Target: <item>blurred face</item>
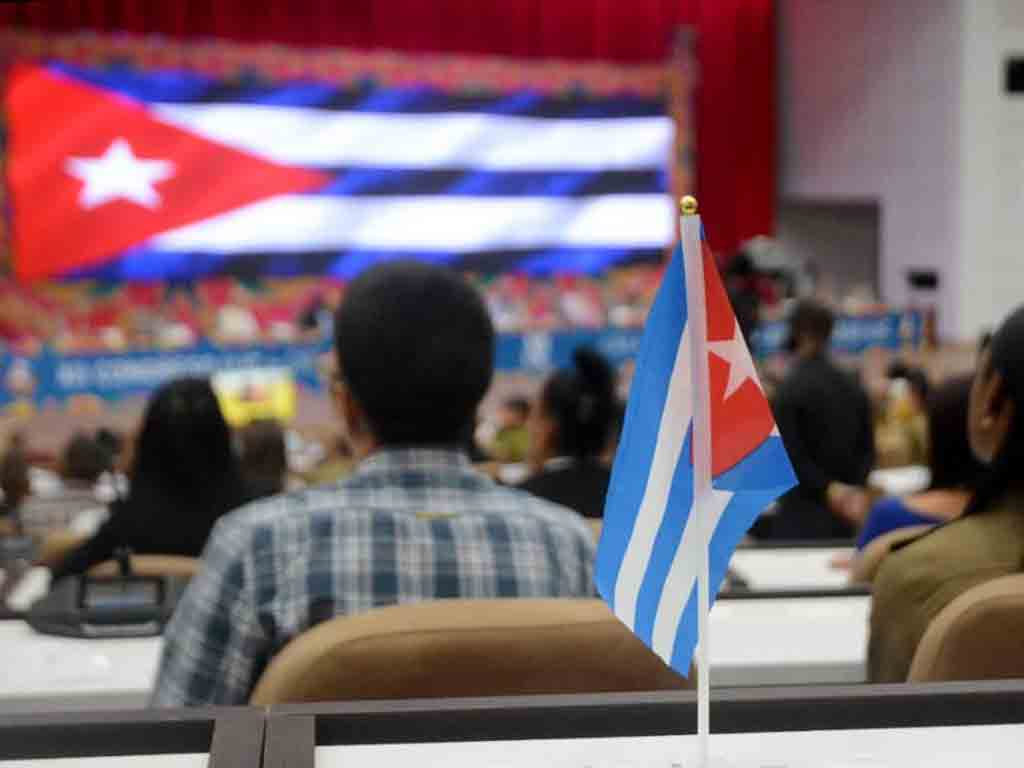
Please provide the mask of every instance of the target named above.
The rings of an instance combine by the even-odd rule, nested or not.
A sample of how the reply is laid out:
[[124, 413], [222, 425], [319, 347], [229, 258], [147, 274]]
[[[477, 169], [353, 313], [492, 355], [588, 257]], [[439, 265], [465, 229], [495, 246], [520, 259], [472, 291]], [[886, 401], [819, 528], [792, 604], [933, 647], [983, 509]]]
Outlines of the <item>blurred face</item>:
[[1015, 405], [1008, 395], [1002, 375], [993, 369], [990, 353], [987, 349], [983, 354], [979, 368], [971, 388], [968, 412], [968, 435], [972, 452], [979, 461], [985, 464], [990, 464], [1000, 452], [1004, 445], [1012, 427], [1015, 413]]
[[498, 418], [498, 424], [499, 428], [506, 429], [520, 427], [526, 423], [517, 409], [509, 407], [502, 407], [497, 414]]

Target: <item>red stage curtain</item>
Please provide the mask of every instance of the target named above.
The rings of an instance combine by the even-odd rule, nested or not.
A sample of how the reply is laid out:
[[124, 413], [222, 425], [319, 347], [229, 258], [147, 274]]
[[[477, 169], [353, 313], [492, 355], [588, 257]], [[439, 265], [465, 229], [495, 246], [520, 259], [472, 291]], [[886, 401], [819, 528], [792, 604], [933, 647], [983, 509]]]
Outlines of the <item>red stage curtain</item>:
[[716, 250], [730, 250], [747, 237], [773, 233], [775, 200], [775, 33], [773, 0], [416, 0], [307, 0], [300, 4], [285, 0], [180, 0], [158, 3], [147, 0], [41, 0], [0, 8], [0, 23], [63, 33], [83, 29], [165, 35], [187, 39], [218, 37], [248, 42], [268, 41], [301, 46], [381, 47], [408, 52], [486, 53], [531, 58], [603, 59], [622, 62], [655, 62], [667, 60], [675, 26], [687, 24], [697, 29], [697, 59], [700, 69], [696, 103], [698, 193], [707, 228]]

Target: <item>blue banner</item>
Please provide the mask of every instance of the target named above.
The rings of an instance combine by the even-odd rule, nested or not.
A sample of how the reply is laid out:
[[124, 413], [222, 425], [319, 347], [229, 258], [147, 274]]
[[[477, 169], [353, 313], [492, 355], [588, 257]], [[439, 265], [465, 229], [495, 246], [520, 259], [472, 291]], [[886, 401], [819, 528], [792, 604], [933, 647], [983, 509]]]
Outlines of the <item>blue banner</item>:
[[[16, 401], [37, 403], [62, 402], [75, 396], [92, 396], [109, 401], [150, 392], [166, 380], [185, 375], [209, 375], [218, 371], [263, 367], [282, 367], [290, 369], [298, 384], [309, 391], [322, 391], [323, 383], [317, 360], [332, 348], [330, 339], [315, 342], [234, 347], [222, 347], [206, 342], [173, 351], [153, 350], [114, 353], [62, 354], [49, 348], [35, 356], [19, 356], [0, 351], [0, 407]], [[642, 329], [607, 328], [596, 330], [578, 330], [498, 335], [495, 357], [496, 368], [499, 372], [537, 374], [570, 365], [573, 351], [579, 346], [592, 346], [616, 366], [637, 356]], [[916, 313], [890, 313], [880, 315], [839, 317], [832, 344], [836, 353], [856, 355], [876, 346], [896, 351], [907, 344], [919, 345], [922, 334], [922, 317]], [[756, 356], [765, 357], [781, 352], [787, 330], [785, 321], [766, 324], [755, 336], [753, 345]]]

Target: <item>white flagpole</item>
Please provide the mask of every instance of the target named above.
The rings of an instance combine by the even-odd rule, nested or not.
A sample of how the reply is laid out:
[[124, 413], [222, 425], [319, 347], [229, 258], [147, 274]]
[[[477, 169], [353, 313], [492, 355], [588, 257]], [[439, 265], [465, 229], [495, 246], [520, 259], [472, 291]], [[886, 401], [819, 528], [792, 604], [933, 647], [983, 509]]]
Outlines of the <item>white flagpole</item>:
[[698, 583], [698, 644], [697, 648], [698, 700], [698, 767], [705, 768], [709, 765], [710, 702], [709, 564], [709, 545], [712, 532], [708, 528], [707, 511], [711, 493], [711, 437], [706, 303], [700, 216], [696, 199], [686, 195], [681, 202], [681, 232], [683, 248], [693, 384], [693, 425], [692, 438], [694, 469], [694, 497], [693, 512], [699, 546]]

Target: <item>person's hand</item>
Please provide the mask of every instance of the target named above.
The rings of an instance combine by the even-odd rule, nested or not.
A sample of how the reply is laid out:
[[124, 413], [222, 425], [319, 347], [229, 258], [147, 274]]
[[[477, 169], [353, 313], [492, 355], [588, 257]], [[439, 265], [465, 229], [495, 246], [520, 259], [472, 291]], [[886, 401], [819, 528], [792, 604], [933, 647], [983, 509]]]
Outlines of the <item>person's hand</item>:
[[861, 525], [866, 517], [869, 509], [870, 499], [865, 489], [839, 482], [834, 482], [829, 484], [826, 495], [828, 505], [832, 512], [841, 518], [854, 525]]

